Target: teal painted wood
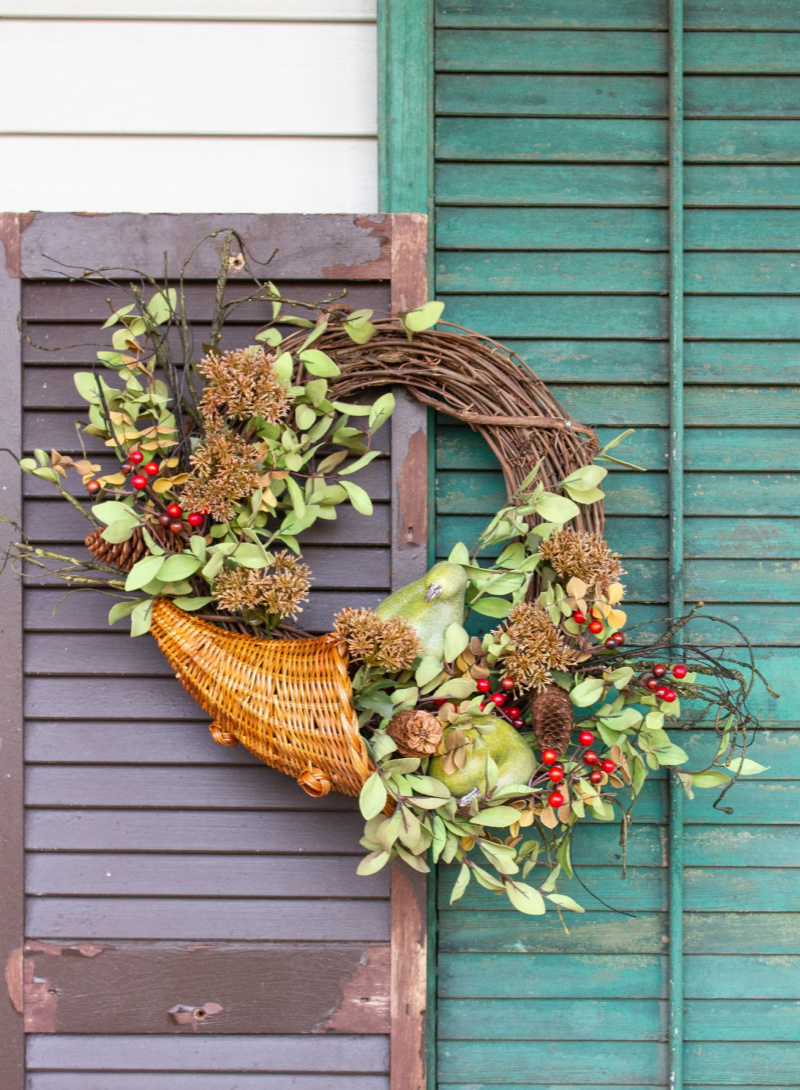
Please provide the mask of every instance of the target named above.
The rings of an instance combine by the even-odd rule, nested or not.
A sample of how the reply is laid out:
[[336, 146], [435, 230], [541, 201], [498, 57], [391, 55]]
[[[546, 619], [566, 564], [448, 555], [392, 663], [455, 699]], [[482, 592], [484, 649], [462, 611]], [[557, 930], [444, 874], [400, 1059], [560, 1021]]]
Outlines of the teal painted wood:
[[[436, 66], [439, 71], [500, 72], [559, 72], [567, 70], [575, 73], [664, 74], [668, 72], [668, 34], [661, 32], [526, 30], [443, 30], [436, 34]], [[784, 33], [779, 36], [769, 33], [690, 32], [685, 35], [685, 70], [687, 74], [775, 74], [800, 75], [800, 33]]]
[[[622, 1050], [614, 1043], [597, 1042], [592, 1048], [591, 1065], [579, 1050], [566, 1049], [558, 1042], [480, 1042], [452, 1041], [442, 1045], [440, 1052], [440, 1070], [442, 1086], [467, 1080], [470, 1087], [480, 1084], [509, 1086], [531, 1084], [533, 1080], [580, 1079], [591, 1073], [605, 1075], [612, 1085], [650, 1079], [663, 1083], [668, 1070], [665, 1046], [652, 1042], [640, 1042], [635, 1050]], [[729, 1073], [730, 1085], [752, 1084], [755, 1079], [761, 1080], [758, 1085], [780, 1087], [786, 1090], [800, 1081], [800, 1043], [735, 1042], [718, 1045], [692, 1044], [686, 1048], [686, 1079], [702, 1086], [719, 1076], [721, 1070]], [[517, 1083], [508, 1083], [508, 1074], [513, 1071]], [[504, 1082], [500, 1084], [497, 1074], [501, 1070]]]
[[432, 75], [433, 13], [432, 0], [403, 0], [402, 4], [381, 0], [378, 6], [379, 66], [379, 179], [381, 210], [391, 212], [429, 212], [432, 192]]
[[[588, 75], [529, 75], [440, 73], [436, 81], [436, 111], [440, 115], [555, 117], [664, 118], [668, 117], [668, 82], [665, 77]], [[688, 77], [684, 82], [686, 118], [758, 118], [800, 118], [800, 81], [795, 76]]]
[[[717, 992], [687, 1000], [687, 1050], [686, 1085], [786, 1085], [772, 1041], [794, 1039], [794, 959], [800, 951], [794, 818], [799, 772], [794, 749], [800, 703], [796, 664], [798, 576], [797, 492], [800, 451], [797, 405], [798, 328], [796, 254], [800, 237], [800, 172], [796, 159], [798, 35], [762, 32], [800, 29], [797, 5], [698, 0], [686, 4], [687, 27], [713, 32], [686, 35], [685, 132], [689, 163], [684, 172], [684, 413], [686, 600], [702, 597], [722, 615], [758, 634], [763, 667], [783, 699], [756, 698], [756, 708], [776, 727], [754, 758], [772, 767], [758, 782], [737, 785], [731, 817], [711, 809], [709, 794], [686, 802], [682, 843], [688, 868], [683, 919], [688, 991], [713, 973]], [[622, 455], [648, 466], [648, 478], [615, 471], [608, 480], [609, 539], [628, 556], [631, 624], [667, 613], [668, 567], [664, 536], [669, 496], [667, 462], [670, 359], [666, 302], [670, 225], [664, 101], [667, 5], [583, 2], [546, 4], [541, 0], [440, 0], [439, 145], [437, 172], [439, 290], [454, 321], [493, 326], [553, 388], [572, 417], [597, 425], [604, 440], [633, 419], [640, 430]], [[511, 959], [518, 959], [520, 979], [550, 956], [663, 956], [669, 923], [664, 912], [649, 909], [631, 921], [597, 907], [571, 921], [568, 938], [546, 920], [514, 929], [492, 895], [476, 893], [468, 907], [441, 909], [441, 949], [456, 956], [483, 955], [499, 980]], [[441, 434], [436, 461], [441, 503], [437, 525], [439, 556], [460, 536], [469, 541], [504, 495], [482, 442], [448, 426]], [[643, 833], [625, 897], [664, 897], [663, 852], [667, 818], [666, 780], [648, 784], [631, 840]], [[478, 1067], [447, 1085], [494, 1086], [522, 1082], [565, 1090], [574, 1083], [618, 1083], [618, 1067], [575, 1075], [543, 1064], [519, 1077], [517, 1043], [507, 1062], [482, 1076]], [[453, 997], [446, 1033], [475, 1043], [505, 1036], [499, 1005], [490, 1031]], [[618, 860], [617, 830], [597, 825], [575, 856], [594, 875]], [[761, 1056], [769, 1071], [728, 1064], [715, 1041], [741, 1046], [752, 1035], [773, 1050]], [[497, 1003], [541, 1001], [495, 981]], [[692, 639], [715, 640], [712, 624], [701, 619], [686, 630]], [[466, 465], [472, 470], [459, 499], [447, 475]], [[594, 1057], [596, 1028], [576, 1048]], [[563, 1013], [581, 1003], [577, 986], [564, 999]], [[769, 972], [783, 956], [786, 973], [770, 984]], [[583, 1040], [566, 1013], [565, 1037]], [[704, 738], [691, 731], [683, 740], [692, 751]], [[663, 1074], [650, 1071], [640, 1081], [652, 1086]], [[598, 990], [597, 1004], [622, 1003]], [[751, 1000], [734, 1000], [737, 984]], [[642, 1035], [630, 1032], [632, 1054]]]
[[[631, 251], [575, 252], [532, 251], [520, 252], [455, 251], [443, 253], [437, 262], [436, 277], [437, 293], [463, 292], [504, 293], [565, 293], [612, 294], [621, 292], [638, 294], [663, 293], [668, 290], [668, 260], [666, 254]], [[800, 267], [793, 253], [763, 254], [759, 253], [727, 254], [696, 252], [685, 255], [684, 290], [694, 294], [796, 294], [800, 289]]]
[[[664, 120], [578, 118], [565, 127], [557, 117], [442, 117], [436, 123], [436, 154], [440, 160], [499, 160], [513, 162], [532, 162], [567, 160], [578, 162], [665, 162], [668, 157], [668, 126]], [[746, 120], [690, 120], [685, 122], [686, 160], [693, 162], [726, 162], [799, 163], [798, 139], [800, 122], [789, 120]]]
[[476, 1000], [443, 1000], [440, 1006], [441, 1035], [445, 1039], [483, 1039], [487, 1036], [494, 1040], [541, 1040], [584, 1041], [588, 1039], [621, 1040], [666, 1040], [666, 1004], [657, 1000], [565, 1000], [551, 999]]
[[[472, 208], [444, 207], [437, 214], [437, 246], [441, 249], [482, 249], [653, 250], [668, 250], [667, 210], [652, 208], [504, 208]], [[800, 211], [796, 209], [750, 208], [746, 209], [690, 208], [685, 213], [685, 242], [687, 250], [769, 250], [795, 250], [800, 232]]]
[[[683, 0], [669, 0], [669, 240], [670, 244], [669, 279], [670, 312], [669, 317], [670, 362], [669, 371], [669, 471], [670, 493], [669, 518], [669, 614], [674, 617], [683, 615], [689, 579], [685, 554], [684, 527], [684, 338], [690, 327], [684, 320], [684, 132], [687, 139], [687, 157], [691, 152], [691, 137], [684, 123], [684, 45]], [[688, 875], [684, 870], [684, 790], [676, 774], [672, 773], [669, 780], [669, 894], [668, 907], [669, 929], [669, 1017], [668, 1021], [669, 1079], [672, 1090], [683, 1090], [684, 1066], [684, 892], [689, 893]]]
[[[484, 0], [439, 0], [436, 9], [437, 27], [499, 27], [522, 29], [531, 27], [572, 29], [577, 26], [588, 29], [614, 29], [665, 30], [668, 24], [665, 5], [657, 0], [563, 0], [559, 4], [542, 0], [499, 0], [488, 6]], [[690, 29], [800, 30], [800, 12], [794, 0], [773, 0], [768, 4], [755, 3], [751, 0], [692, 0], [685, 5], [685, 26]]]
[[[666, 166], [639, 164], [593, 165], [545, 163], [508, 164], [500, 172], [493, 164], [448, 162], [438, 164], [436, 170], [436, 189], [438, 205], [497, 206], [509, 205], [666, 206], [668, 182]], [[684, 175], [686, 205], [705, 205], [797, 207], [800, 202], [800, 173], [795, 166], [727, 164], [727, 169], [721, 171], [718, 166], [687, 165]]]

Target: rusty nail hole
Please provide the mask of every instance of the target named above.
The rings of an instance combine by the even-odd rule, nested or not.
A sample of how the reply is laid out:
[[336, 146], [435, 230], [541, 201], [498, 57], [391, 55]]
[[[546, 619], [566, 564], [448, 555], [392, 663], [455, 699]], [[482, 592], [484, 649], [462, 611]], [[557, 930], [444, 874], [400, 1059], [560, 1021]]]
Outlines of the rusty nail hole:
[[194, 1018], [199, 1021], [203, 1020], [207, 1017], [207, 1013], [205, 1009], [201, 1007], [194, 1009], [192, 1013]]

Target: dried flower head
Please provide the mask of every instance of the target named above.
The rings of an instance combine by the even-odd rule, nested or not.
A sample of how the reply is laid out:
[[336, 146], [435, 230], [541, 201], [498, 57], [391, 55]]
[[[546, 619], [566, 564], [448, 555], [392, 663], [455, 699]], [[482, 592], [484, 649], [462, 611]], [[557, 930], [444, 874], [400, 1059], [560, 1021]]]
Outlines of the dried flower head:
[[492, 634], [496, 641], [505, 630], [511, 639], [514, 648], [503, 657], [504, 666], [521, 688], [540, 690], [552, 682], [551, 670], [566, 670], [575, 662], [575, 651], [567, 645], [561, 631], [553, 624], [547, 611], [541, 607], [524, 601], [513, 608], [505, 625]]
[[274, 425], [286, 417], [292, 402], [288, 387], [276, 374], [273, 356], [259, 346], [221, 353], [208, 353], [198, 367], [207, 382], [200, 401], [201, 410], [208, 421], [220, 414], [240, 421], [258, 415]]
[[270, 569], [254, 569], [236, 568], [221, 572], [215, 581], [214, 588], [220, 607], [231, 613], [245, 613], [255, 610], [262, 610], [270, 614], [293, 618], [302, 611], [302, 604], [308, 600], [312, 576], [309, 567], [286, 551], [275, 554]]
[[555, 534], [539, 546], [542, 557], [548, 561], [562, 580], [566, 582], [575, 576], [591, 587], [596, 587], [602, 592], [618, 581], [623, 572], [619, 555], [612, 552], [604, 540], [598, 535], [567, 528]]
[[198, 511], [208, 511], [218, 522], [226, 522], [235, 514], [236, 501], [252, 495], [259, 486], [257, 451], [252, 445], [223, 425], [217, 424], [207, 430], [203, 440], [191, 457], [192, 471], [182, 489], [182, 501], [185, 508]]
[[334, 630], [338, 637], [346, 643], [352, 658], [373, 666], [378, 666], [391, 673], [398, 672], [411, 666], [422, 650], [416, 630], [404, 619], [395, 617], [384, 620], [371, 610], [346, 607], [337, 614], [334, 621]]

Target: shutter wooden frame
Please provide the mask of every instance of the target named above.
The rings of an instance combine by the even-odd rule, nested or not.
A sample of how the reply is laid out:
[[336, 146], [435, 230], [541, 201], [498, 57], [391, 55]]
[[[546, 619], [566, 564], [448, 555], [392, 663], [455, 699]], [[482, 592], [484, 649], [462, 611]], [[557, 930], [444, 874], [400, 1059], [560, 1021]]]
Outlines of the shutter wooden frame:
[[[0, 410], [4, 444], [17, 455], [22, 451], [22, 350], [16, 321], [22, 305], [22, 281], [62, 279], [69, 266], [81, 270], [84, 264], [164, 269], [164, 254], [180, 259], [201, 236], [235, 226], [257, 256], [279, 248], [268, 274], [279, 283], [283, 280], [389, 281], [393, 313], [416, 307], [427, 299], [426, 239], [427, 217], [415, 214], [261, 216], [9, 213], [0, 215], [0, 362], [5, 382]], [[77, 1032], [64, 1007], [65, 1024], [56, 1024], [47, 987], [67, 993], [90, 965], [95, 992], [87, 1008], [101, 1033], [120, 1033], [118, 1025], [103, 1010], [103, 988], [112, 989], [124, 971], [134, 971], [140, 990], [133, 989], [131, 1003], [142, 1000], [143, 1007], [124, 1032], [157, 1033], [143, 1008], [145, 1001], [163, 1012], [163, 1003], [140, 985], [172, 955], [172, 971], [180, 973], [181, 951], [120, 941], [119, 948], [92, 960], [76, 945], [74, 958], [57, 957], [71, 948], [37, 941], [25, 946], [23, 783], [23, 626], [21, 581], [8, 569], [0, 580], [0, 607], [4, 681], [0, 733], [0, 871], [4, 878], [0, 901], [0, 950], [6, 965], [7, 1002], [0, 1004], [0, 1062], [5, 1090], [23, 1090], [25, 1082], [25, 1032]], [[351, 1035], [391, 1032], [391, 1086], [422, 1090], [425, 1084], [426, 928], [426, 878], [403, 865], [394, 866], [391, 877], [391, 947], [370, 947], [354, 958], [353, 945], [308, 943], [300, 972], [301, 986], [339, 994], [339, 1005], [327, 1030]], [[392, 430], [392, 587], [422, 575], [427, 568], [428, 486], [427, 410], [400, 390]], [[22, 486], [18, 469], [7, 455], [2, 467], [3, 516], [22, 521]], [[320, 1029], [311, 1012], [292, 1018], [266, 1033], [305, 1033]], [[282, 953], [265, 949], [243, 978], [249, 987]], [[262, 1012], [256, 1006], [232, 1032], [264, 1033]], [[210, 279], [215, 273], [213, 251], [195, 271]], [[363, 998], [384, 995], [390, 990], [388, 1012]], [[254, 960], [244, 943], [236, 956], [241, 967]], [[235, 954], [229, 942], [224, 956]]]

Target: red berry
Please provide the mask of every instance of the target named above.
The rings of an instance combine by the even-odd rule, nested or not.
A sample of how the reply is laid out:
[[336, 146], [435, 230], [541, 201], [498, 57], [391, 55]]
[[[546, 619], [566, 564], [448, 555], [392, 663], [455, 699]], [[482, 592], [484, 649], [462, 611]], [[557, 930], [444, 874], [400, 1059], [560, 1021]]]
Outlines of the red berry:
[[120, 471], [125, 475], [126, 475], [132, 472], [132, 464], [128, 461], [122, 463], [120, 467]]
[[169, 514], [165, 513], [159, 514], [159, 521], [162, 526], [167, 527], [169, 526], [172, 520]]
[[438, 698], [434, 700], [435, 707], [438, 709], [445, 705], [445, 704], [450, 702], [444, 698]]
[[513, 719], [513, 726], [518, 729], [519, 729], [525, 726], [525, 720], [520, 717]]
[[674, 677], [678, 679], [682, 679], [686, 677], [688, 671], [687, 667], [683, 664], [676, 664], [673, 668], [672, 673]]
[[663, 701], [670, 703], [674, 702], [677, 698], [677, 694], [674, 690], [670, 689], [666, 689], [662, 697]]
[[542, 751], [541, 758], [542, 762], [546, 765], [554, 765], [558, 760], [558, 755], [553, 749], [546, 749]]
[[[190, 526], [197, 528], [201, 525], [204, 519], [203, 515], [196, 512], [188, 514], [187, 521]], [[480, 688], [480, 681], [478, 685], [480, 691], [486, 691]]]
[[92, 480], [87, 483], [86, 487], [88, 492], [92, 495], [96, 495], [101, 490], [101, 486], [99, 482], [95, 480]]
[[148, 462], [144, 467], [145, 473], [150, 476], [156, 476], [159, 472], [159, 467], [157, 463], [153, 462]]
[[144, 458], [143, 452], [136, 450], [129, 453], [128, 457], [128, 461], [136, 465], [140, 464]]
[[649, 678], [646, 683], [646, 687], [651, 691], [654, 692], [661, 688], [661, 684], [658, 679], [654, 678]]
[[621, 632], [616, 632], [613, 637], [616, 646], [622, 646], [625, 642], [625, 635]]
[[589, 625], [589, 630], [594, 634], [600, 634], [603, 630], [603, 623], [598, 620], [592, 620]]
[[509, 677], [504, 677], [506, 678], [501, 679], [500, 684], [501, 689], [508, 691], [512, 690], [515, 686], [515, 680]]
[[512, 706], [505, 709], [504, 708], [505, 714], [509, 715], [513, 719], [521, 717], [521, 711], [518, 707]]
[[494, 692], [490, 698], [491, 702], [495, 704], [498, 708], [502, 706], [506, 701], [506, 697], [503, 693], [499, 692]]
[[582, 625], [586, 623], [586, 616], [581, 610], [577, 610], [572, 613], [572, 618], [577, 624]]
[[565, 800], [563, 794], [559, 791], [553, 791], [548, 798], [548, 803], [552, 808], [556, 809], [562, 806]]
[[[477, 690], [481, 693], [488, 693], [491, 687], [490, 679], [486, 678], [479, 678], [476, 684]], [[196, 516], [190, 515], [189, 520], [191, 524], [194, 517], [200, 518], [202, 516]]]
[[597, 770], [593, 770], [590, 774], [589, 778], [591, 783], [596, 784], [600, 784], [603, 779], [603, 773]]
[[606, 759], [601, 762], [600, 767], [603, 771], [610, 774], [614, 772], [616, 767], [614, 762], [610, 759]]
[[170, 517], [174, 519], [179, 519], [182, 515], [182, 509], [180, 505], [176, 503], [173, 503], [168, 506], [166, 510]]
[[652, 672], [656, 678], [661, 678], [665, 675], [667, 671], [667, 667], [662, 664], [658, 664], [653, 667]]
[[481, 712], [485, 711], [486, 707], [486, 703], [481, 702], [479, 706]]
[[183, 529], [183, 523], [179, 520], [175, 520], [169, 523], [170, 530], [175, 534], [180, 534]]
[[131, 482], [134, 488], [139, 489], [143, 489], [147, 487], [148, 482], [147, 477], [141, 474], [136, 474], [131, 478]]
[[562, 781], [564, 777], [564, 769], [559, 765], [555, 765], [550, 768], [548, 775], [549, 779], [554, 783], [558, 783]]
[[594, 735], [591, 731], [585, 730], [587, 731], [581, 731], [578, 737], [579, 744], [582, 746], [590, 746], [594, 740]]
[[583, 757], [584, 762], [588, 765], [595, 765], [599, 763], [599, 758], [596, 752], [592, 750], [587, 750]]
[[609, 636], [604, 642], [604, 646], [610, 649], [615, 649], [618, 645], [615, 636]]
[[655, 694], [658, 699], [664, 699], [664, 694], [668, 691], [667, 688], [662, 685], [660, 685]]

